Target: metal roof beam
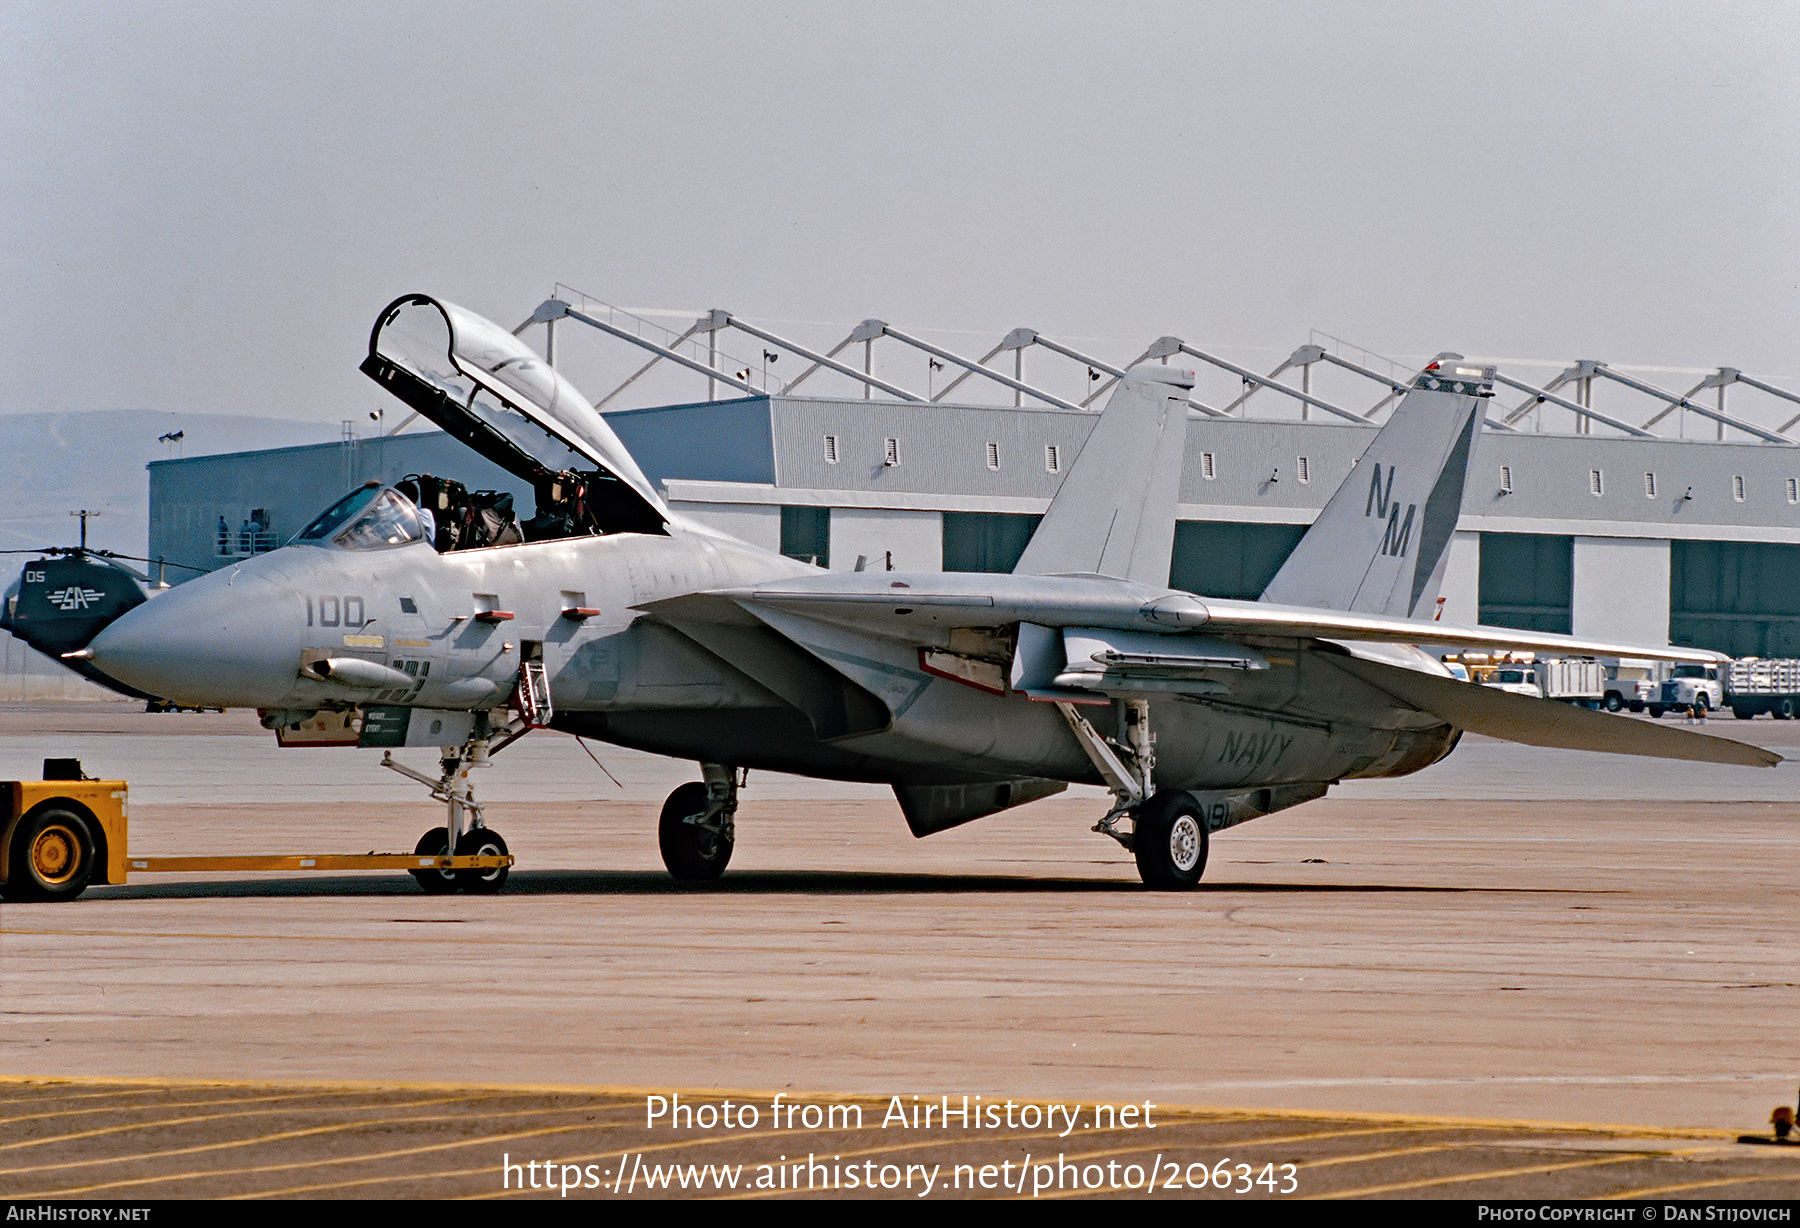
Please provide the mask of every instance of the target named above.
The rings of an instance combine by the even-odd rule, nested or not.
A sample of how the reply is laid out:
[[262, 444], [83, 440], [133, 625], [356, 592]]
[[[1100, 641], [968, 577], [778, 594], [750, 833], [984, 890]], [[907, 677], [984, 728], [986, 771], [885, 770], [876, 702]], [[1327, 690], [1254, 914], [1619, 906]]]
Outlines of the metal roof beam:
[[[1081, 402], [1084, 408], [1091, 406], [1093, 402], [1119, 382], [1118, 378], [1110, 378], [1103, 382]], [[1124, 365], [1127, 370], [1139, 363], [1149, 360], [1152, 356], [1151, 350], [1147, 348], [1145, 352]], [[1228, 416], [1215, 409], [1200, 404], [1190, 398], [1188, 404], [1214, 416]]]
[[[1593, 377], [1595, 364], [1585, 359], [1564, 371], [1540, 388], [1531, 389], [1532, 396], [1506, 413], [1503, 422], [1509, 426], [1537, 408], [1545, 400], [1551, 400], [1556, 404], [1567, 406], [1569, 402], [1556, 400], [1547, 396], [1574, 380]], [[1585, 414], [1590, 412], [1587, 407], [1576, 407], [1578, 412]]]
[[[657, 353], [646, 364], [620, 384], [594, 403], [594, 408], [598, 410], [628, 388], [663, 360], [663, 356]], [[671, 346], [679, 345], [701, 331], [701, 324], [706, 321], [706, 316], [678, 336]]]
[[[1261, 382], [1254, 383], [1247, 381], [1243, 381], [1244, 390], [1236, 399], [1224, 407], [1223, 412], [1230, 414], [1244, 406], [1253, 395], [1266, 385]], [[1266, 381], [1273, 382], [1292, 365], [1285, 361], [1262, 378]]]
[[1165, 337], [1151, 347], [1152, 352], [1165, 345], [1172, 345], [1171, 352], [1178, 351], [1200, 359], [1210, 364], [1233, 373], [1247, 382], [1253, 382], [1283, 393], [1306, 404], [1312, 405], [1350, 421], [1366, 424], [1366, 420], [1355, 413], [1275, 382], [1230, 362], [1194, 348], [1177, 338]]
[[1320, 360], [1327, 362], [1382, 384], [1389, 388], [1393, 395], [1403, 395], [1408, 389], [1410, 385], [1395, 380], [1325, 351], [1321, 349]]
[[1031, 396], [1059, 408], [1080, 412], [1080, 406], [980, 365], [973, 361], [896, 330], [880, 321], [866, 321], [865, 327], [879, 327], [881, 334], [964, 368], [970, 373], [982, 375], [1018, 392]]
[[[1746, 375], [1734, 368], [1721, 368], [1716, 376], [1708, 377], [1707, 385], [1722, 387], [1729, 382], [1739, 382], [1785, 400], [1795, 403], [1800, 403], [1800, 395], [1782, 389]], [[1797, 415], [1776, 428], [1777, 432], [1784, 434], [1800, 420], [1800, 415]]]
[[[748, 324], [729, 313], [724, 313], [729, 325], [806, 359], [815, 365], [804, 374], [811, 374], [811, 370], [823, 367], [861, 382], [867, 387], [876, 388], [910, 402], [925, 403], [925, 398], [873, 376], [872, 373], [861, 372], [837, 362], [832, 356], [818, 354], [779, 336]], [[869, 339], [865, 334], [871, 322], [865, 322], [831, 353], [835, 354], [853, 341]], [[791, 391], [794, 384], [788, 384], [787, 389]]]
[[746, 381], [702, 364], [672, 350], [637, 336], [625, 330], [604, 322], [565, 305], [564, 313], [567, 318], [579, 321], [606, 333], [651, 351], [663, 358], [707, 376], [738, 388], [749, 395], [759, 395], [757, 390]]
[[1715, 387], [1734, 382], [1742, 383], [1791, 402], [1800, 403], [1800, 395], [1777, 387], [1745, 374], [1735, 368], [1721, 368], [1719, 372], [1703, 381], [1701, 387]]
[[530, 326], [539, 323], [548, 324], [567, 315], [570, 309], [568, 303], [553, 296], [539, 305], [528, 318], [512, 331], [512, 335], [517, 336]]
[[[1096, 358], [1053, 342], [1029, 328], [1020, 328], [1012, 331], [992, 350], [979, 361], [984, 368], [998, 353], [1009, 350], [1023, 349], [1035, 344], [1061, 355], [1086, 364], [1091, 370], [1107, 372], [1109, 378], [1102, 382], [1080, 401], [1080, 407], [1085, 409], [1117, 384], [1124, 374], [1123, 370]], [[933, 399], [939, 401], [973, 372], [966, 371]], [[1147, 352], [1126, 364], [1127, 369], [1151, 356]], [[1207, 412], [1215, 414], [1219, 412], [1189, 401]]]
[[[797, 377], [784, 386], [784, 391], [791, 392], [797, 385], [822, 368], [820, 364], [815, 362]], [[834, 358], [856, 339], [854, 332], [826, 353], [826, 357]]]
[[[1652, 432], [1610, 417], [1556, 395], [1545, 389], [1536, 388], [1526, 383], [1496, 372], [1495, 381], [1527, 394], [1533, 399], [1525, 403], [1524, 409], [1534, 408], [1539, 403], [1547, 402], [1588, 417], [1634, 436], [1646, 438], [1657, 438]], [[1508, 423], [1518, 416], [1518, 410], [1503, 423], [1496, 424], [1509, 431], [1514, 430]]]
[[1086, 365], [1090, 372], [1090, 385], [1097, 383], [1092, 377], [1093, 372], [1105, 372], [1109, 378], [1099, 383], [1079, 404], [1084, 410], [1124, 378], [1125, 370], [1135, 363], [1127, 364], [1124, 370], [1088, 355], [1047, 339], [1038, 334], [1033, 334], [1035, 343], [1055, 353]]
[[[1705, 386], [1703, 382], [1688, 393], [1679, 397], [1655, 386], [1617, 373], [1602, 363], [1594, 363], [1594, 373], [1669, 403], [1672, 408], [1686, 409], [1753, 435], [1767, 442], [1793, 445], [1797, 442], [1786, 435], [1757, 426], [1721, 412], [1692, 402], [1687, 398]], [[1670, 411], [1665, 410], [1650, 421], [1655, 422]]]
[[[996, 356], [1007, 349], [1023, 348], [1023, 345], [1008, 345], [1012, 339], [1022, 333], [1036, 337], [1029, 329], [1015, 329], [978, 361], [983, 367]], [[957, 387], [976, 372], [970, 370], [964, 370], [943, 389], [930, 398], [934, 403], [942, 401]]]
[[1707, 386], [1707, 382], [1703, 380], [1678, 398], [1666, 397], [1668, 404], [1644, 424], [1646, 428], [1650, 427], [1678, 409], [1693, 395]]

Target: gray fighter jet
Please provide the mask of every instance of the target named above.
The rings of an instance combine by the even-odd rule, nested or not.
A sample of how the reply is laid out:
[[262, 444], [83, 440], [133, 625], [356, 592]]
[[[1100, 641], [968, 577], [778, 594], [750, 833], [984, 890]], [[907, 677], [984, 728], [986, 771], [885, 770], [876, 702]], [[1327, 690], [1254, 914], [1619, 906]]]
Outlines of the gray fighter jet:
[[[1168, 587], [1191, 371], [1142, 364], [1121, 382], [1012, 574], [832, 573], [735, 540], [672, 513], [589, 402], [510, 332], [442, 300], [408, 295], [380, 313], [363, 370], [406, 404], [533, 485], [537, 505], [528, 521], [434, 477], [352, 491], [281, 549], [184, 584], [117, 617], [77, 657], [126, 686], [179, 704], [258, 708], [284, 741], [442, 747], [442, 777], [411, 772], [448, 804], [448, 822], [421, 838], [419, 851], [505, 852], [469, 791], [468, 771], [525, 729], [544, 727], [696, 761], [703, 780], [675, 789], [662, 810], [659, 839], [668, 869], [682, 879], [718, 877], [732, 853], [739, 772], [751, 768], [891, 784], [910, 829], [921, 837], [1084, 783], [1105, 785], [1115, 801], [1094, 827], [1131, 850], [1147, 885], [1183, 889], [1200, 881], [1213, 832], [1323, 795], [1338, 781], [1410, 774], [1448, 755], [1465, 730], [1532, 744], [1762, 766], [1780, 758], [1751, 745], [1464, 684], [1420, 645], [1695, 661], [1717, 659], [1699, 650], [1621, 646], [1513, 629], [1450, 626], [1418, 617], [1432, 612], [1493, 370], [1447, 358], [1424, 371], [1258, 602], [1206, 598]], [[495, 890], [505, 872], [418, 875], [426, 890]]]

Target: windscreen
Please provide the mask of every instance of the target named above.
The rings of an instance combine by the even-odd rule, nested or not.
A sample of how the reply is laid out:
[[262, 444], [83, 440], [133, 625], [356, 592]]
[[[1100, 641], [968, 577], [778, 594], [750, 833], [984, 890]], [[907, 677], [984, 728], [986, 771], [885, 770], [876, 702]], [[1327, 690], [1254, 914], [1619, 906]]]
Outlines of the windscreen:
[[372, 549], [402, 545], [425, 539], [423, 523], [414, 504], [391, 488], [364, 487], [340, 499], [295, 536], [293, 542], [330, 543], [344, 549]]
[[330, 506], [291, 539], [291, 543], [324, 541], [353, 516], [375, 498], [379, 491], [378, 487], [363, 487], [351, 492]]

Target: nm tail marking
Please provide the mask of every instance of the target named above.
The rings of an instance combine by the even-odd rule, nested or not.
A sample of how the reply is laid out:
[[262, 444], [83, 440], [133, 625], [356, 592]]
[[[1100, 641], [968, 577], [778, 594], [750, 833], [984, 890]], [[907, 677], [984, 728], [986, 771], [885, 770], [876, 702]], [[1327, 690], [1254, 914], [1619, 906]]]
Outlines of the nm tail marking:
[[1373, 471], [1370, 492], [1365, 511], [1365, 517], [1372, 515], [1385, 518], [1389, 515], [1389, 506], [1394, 494], [1395, 466], [1390, 464], [1387, 468], [1385, 491], [1381, 466], [1377, 463], [1372, 466]]
[[1401, 557], [1405, 557], [1412, 530], [1416, 505], [1407, 505], [1404, 521], [1400, 520], [1400, 509], [1397, 502], [1393, 504], [1380, 550], [1380, 554]]

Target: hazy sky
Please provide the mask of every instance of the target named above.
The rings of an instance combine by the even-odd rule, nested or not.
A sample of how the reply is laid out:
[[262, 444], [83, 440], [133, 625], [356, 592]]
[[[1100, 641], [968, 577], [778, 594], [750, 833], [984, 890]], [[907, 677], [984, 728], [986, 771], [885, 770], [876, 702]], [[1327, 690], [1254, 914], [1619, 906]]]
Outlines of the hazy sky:
[[0, 7], [0, 312], [13, 362], [0, 412], [138, 407], [337, 421], [382, 403], [357, 370], [375, 312], [396, 294], [422, 289], [515, 324], [561, 280], [622, 305], [727, 308], [825, 343], [866, 315], [916, 329], [967, 330], [962, 348], [982, 352], [1010, 326], [1094, 342], [1116, 361], [1171, 331], [1269, 366], [1318, 328], [1391, 354], [1475, 353], [1800, 372], [1800, 10], [1789, 4], [798, 4], [54, 4], [22, 2]]

